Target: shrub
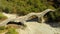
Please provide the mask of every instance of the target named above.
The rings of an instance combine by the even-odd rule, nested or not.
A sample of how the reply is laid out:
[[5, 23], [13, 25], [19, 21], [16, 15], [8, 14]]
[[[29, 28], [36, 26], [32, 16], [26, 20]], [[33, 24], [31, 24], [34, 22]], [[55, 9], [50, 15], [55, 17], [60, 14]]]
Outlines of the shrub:
[[1, 12], [0, 15], [0, 20], [4, 20], [8, 18], [5, 16], [4, 16]]
[[0, 30], [3, 30], [7, 27], [4, 26], [0, 26]]
[[16, 32], [15, 28], [10, 28], [6, 34], [18, 34], [18, 32]]
[[2, 32], [6, 31], [6, 27], [4, 26], [0, 26], [0, 33], [4, 33]]

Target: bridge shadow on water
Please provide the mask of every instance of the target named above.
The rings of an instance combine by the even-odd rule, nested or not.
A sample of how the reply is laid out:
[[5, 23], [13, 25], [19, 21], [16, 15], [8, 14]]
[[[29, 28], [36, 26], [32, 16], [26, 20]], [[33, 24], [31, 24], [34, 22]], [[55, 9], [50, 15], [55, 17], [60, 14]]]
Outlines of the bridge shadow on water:
[[30, 22], [38, 22], [38, 16], [34, 15], [30, 17], [29, 18], [29, 19], [25, 21]]
[[7, 23], [7, 25], [12, 24], [20, 25], [25, 26], [23, 23], [19, 22], [13, 22], [11, 21]]
[[26, 21], [29, 22], [38, 22], [38, 18], [37, 17], [29, 20]]
[[[52, 12], [49, 12], [43, 16], [47, 16], [48, 20], [47, 18], [47, 21], [44, 22], [54, 28], [60, 28], [60, 17], [54, 17], [57, 18], [53, 20], [51, 17], [50, 13]], [[54, 14], [54, 13], [53, 12], [53, 14]]]
[[47, 24], [54, 28], [60, 28], [60, 23], [52, 20], [45, 22]]
[[50, 22], [45, 24], [49, 24], [51, 27], [56, 28], [60, 28], [60, 24], [56, 22], [54, 23], [55, 22]]

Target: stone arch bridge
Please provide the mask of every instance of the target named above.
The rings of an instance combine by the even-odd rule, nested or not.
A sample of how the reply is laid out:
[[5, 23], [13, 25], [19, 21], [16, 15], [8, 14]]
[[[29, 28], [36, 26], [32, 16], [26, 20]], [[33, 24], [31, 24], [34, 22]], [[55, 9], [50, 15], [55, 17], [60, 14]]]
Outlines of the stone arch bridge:
[[[20, 17], [12, 16], [9, 18], [1, 22], [0, 21], [0, 26], [4, 26], [5, 25], [9, 22], [12, 21], [17, 22], [26, 23], [26, 20], [30, 19], [28, 18], [34, 15], [38, 17], [38, 22], [40, 22], [40, 17], [42, 19], [41, 23], [43, 23], [45, 20], [43, 18], [44, 15], [49, 12], [52, 11], [54, 12], [55, 10], [50, 9], [46, 9], [45, 11], [38, 13], [30, 13], [24, 16]], [[13, 18], [12, 19], [12, 17], [13, 17]]]

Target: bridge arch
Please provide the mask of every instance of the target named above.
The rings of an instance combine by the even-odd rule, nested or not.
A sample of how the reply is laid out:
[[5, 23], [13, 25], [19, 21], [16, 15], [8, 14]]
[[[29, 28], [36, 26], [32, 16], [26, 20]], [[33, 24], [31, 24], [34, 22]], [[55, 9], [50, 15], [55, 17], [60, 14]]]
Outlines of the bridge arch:
[[29, 19], [25, 21], [29, 22], [38, 22], [38, 16], [37, 15], [33, 15], [27, 18]]
[[6, 23], [6, 25], [13, 24], [18, 25], [22, 25], [22, 26], [26, 25], [20, 22], [8, 21], [10, 22]]

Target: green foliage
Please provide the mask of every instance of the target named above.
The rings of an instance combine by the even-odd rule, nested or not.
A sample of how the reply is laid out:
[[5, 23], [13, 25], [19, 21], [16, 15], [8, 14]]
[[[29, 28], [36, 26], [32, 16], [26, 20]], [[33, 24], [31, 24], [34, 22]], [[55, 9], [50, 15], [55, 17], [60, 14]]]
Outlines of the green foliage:
[[[24, 14], [22, 15], [30, 13], [31, 12], [40, 12], [46, 9], [48, 7], [46, 5], [41, 2], [41, 0], [2, 0], [0, 1], [1, 3], [1, 7], [3, 8], [4, 12], [11, 13], [19, 13], [21, 15]], [[22, 14], [21, 13], [22, 11]]]
[[10, 28], [6, 34], [18, 34], [18, 32], [15, 32], [17, 31], [13, 28]]
[[58, 8], [55, 13], [56, 17], [60, 17], [60, 8]]
[[0, 20], [2, 20], [7, 19], [6, 15], [5, 17], [1, 12], [0, 15]]
[[4, 32], [6, 29], [6, 27], [4, 26], [0, 26], [0, 33]]
[[[56, 1], [54, 0], [50, 1], [52, 0], [46, 1], [48, 0], [0, 0], [0, 12], [3, 11], [1, 12], [11, 13], [15, 13], [19, 15], [25, 15], [31, 12], [41, 12], [46, 9], [51, 8], [49, 9], [56, 9], [57, 6], [59, 9], [58, 2], [60, 1]], [[54, 13], [50, 13], [51, 17], [51, 18], [55, 19], [55, 17], [59, 17], [60, 16], [59, 11], [57, 11], [53, 14]], [[53, 1], [54, 1], [53, 3], [52, 1]], [[55, 7], [56, 8], [54, 8], [54, 7]], [[50, 17], [50, 16], [49, 15], [49, 17]], [[1, 17], [0, 16], [0, 18], [1, 18]]]
[[7, 27], [4, 26], [0, 26], [0, 30], [3, 30]]
[[2, 15], [4, 14], [0, 13], [0, 19], [4, 16]]

